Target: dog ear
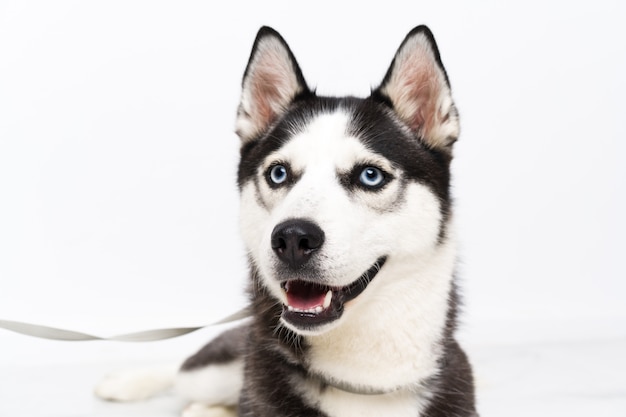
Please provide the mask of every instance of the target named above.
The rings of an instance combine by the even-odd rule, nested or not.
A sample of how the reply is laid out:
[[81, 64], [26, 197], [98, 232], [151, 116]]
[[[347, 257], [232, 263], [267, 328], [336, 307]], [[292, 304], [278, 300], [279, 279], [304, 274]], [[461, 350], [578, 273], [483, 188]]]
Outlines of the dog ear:
[[310, 92], [294, 56], [286, 43], [279, 33], [268, 27], [262, 27], [258, 32], [242, 82], [242, 93], [236, 121], [236, 131], [243, 143], [247, 142], [255, 138], [264, 131], [285, 112], [288, 107], [298, 95]]
[[459, 123], [458, 114], [452, 98], [450, 86], [446, 72], [441, 61], [438, 49], [431, 31], [425, 26], [418, 26], [409, 33], [399, 48], [380, 86], [373, 92], [372, 96], [391, 104], [401, 120], [405, 122], [411, 130], [418, 134], [427, 145], [434, 148], [450, 151], [459, 134]]

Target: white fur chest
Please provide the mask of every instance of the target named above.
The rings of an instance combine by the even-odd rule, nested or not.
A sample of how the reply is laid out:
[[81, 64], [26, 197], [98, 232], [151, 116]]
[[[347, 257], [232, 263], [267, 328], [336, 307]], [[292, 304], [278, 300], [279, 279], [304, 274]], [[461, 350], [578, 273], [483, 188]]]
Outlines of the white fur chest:
[[420, 400], [414, 393], [404, 391], [381, 395], [361, 395], [344, 392], [333, 388], [328, 388], [320, 397], [319, 406], [324, 413], [331, 417], [417, 417], [426, 405], [424, 400]]

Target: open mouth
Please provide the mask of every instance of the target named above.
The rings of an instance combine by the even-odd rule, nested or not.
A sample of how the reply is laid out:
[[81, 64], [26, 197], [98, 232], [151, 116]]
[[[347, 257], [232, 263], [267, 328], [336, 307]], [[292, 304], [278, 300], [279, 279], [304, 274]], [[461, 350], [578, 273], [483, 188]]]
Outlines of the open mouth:
[[354, 299], [362, 293], [384, 265], [387, 257], [381, 257], [364, 273], [353, 283], [344, 287], [333, 287], [302, 280], [288, 280], [281, 284], [287, 298], [287, 305], [283, 306], [282, 318], [289, 323], [301, 329], [311, 329], [317, 326], [329, 323], [341, 317], [346, 302]]

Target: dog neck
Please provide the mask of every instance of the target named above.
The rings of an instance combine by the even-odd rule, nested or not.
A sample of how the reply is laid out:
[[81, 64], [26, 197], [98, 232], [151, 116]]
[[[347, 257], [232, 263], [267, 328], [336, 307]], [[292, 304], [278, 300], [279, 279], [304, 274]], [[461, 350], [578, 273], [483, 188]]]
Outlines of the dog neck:
[[388, 389], [379, 389], [366, 386], [354, 385], [354, 384], [339, 380], [327, 378], [320, 375], [310, 373], [309, 378], [319, 383], [321, 387], [330, 387], [351, 394], [372, 396], [389, 394], [403, 390], [412, 390], [415, 388], [415, 384], [409, 384]]

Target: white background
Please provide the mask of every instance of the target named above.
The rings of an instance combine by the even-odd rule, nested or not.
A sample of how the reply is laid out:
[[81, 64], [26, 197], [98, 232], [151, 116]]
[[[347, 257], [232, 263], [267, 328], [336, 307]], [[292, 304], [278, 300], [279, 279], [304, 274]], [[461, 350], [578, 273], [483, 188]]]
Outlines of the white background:
[[[233, 129], [241, 79], [257, 29], [270, 24], [287, 39], [309, 83], [321, 94], [366, 95], [382, 78], [405, 34], [417, 24], [427, 23], [435, 34], [461, 116], [462, 134], [455, 151], [453, 188], [462, 252], [459, 274], [465, 300], [463, 334], [470, 344], [490, 343], [505, 338], [516, 343], [550, 339], [626, 335], [626, 244], [626, 104], [626, 7], [618, 2], [457, 2], [318, 2], [260, 1], [252, 2], [164, 1], [50, 2], [0, 1], [0, 319], [22, 320], [104, 334], [156, 327], [204, 324], [244, 306], [245, 255], [238, 237], [236, 171], [239, 143]], [[146, 355], [145, 347], [115, 344], [76, 345], [38, 341], [0, 330], [0, 365], [15, 366]], [[199, 346], [186, 340], [151, 345], [149, 350], [184, 355]]]

